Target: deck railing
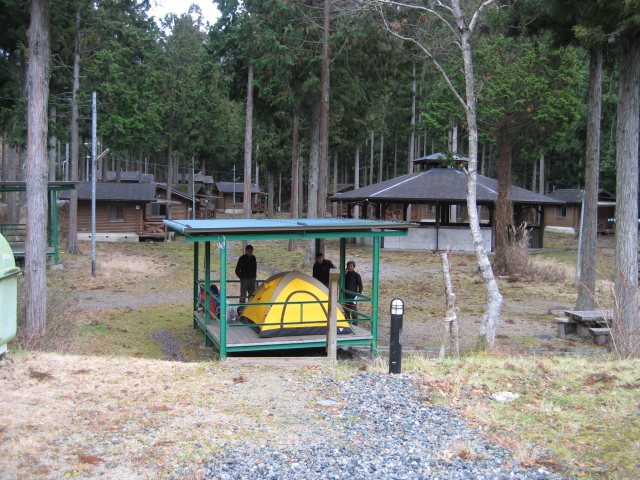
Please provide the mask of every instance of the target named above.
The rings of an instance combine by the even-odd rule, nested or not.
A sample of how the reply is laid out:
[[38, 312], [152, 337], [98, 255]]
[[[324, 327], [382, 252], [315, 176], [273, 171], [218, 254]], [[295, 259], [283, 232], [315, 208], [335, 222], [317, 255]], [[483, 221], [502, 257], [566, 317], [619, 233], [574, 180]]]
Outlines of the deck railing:
[[[304, 312], [304, 308], [300, 308], [300, 317], [299, 321], [283, 321], [275, 323], [262, 323], [258, 325], [251, 323], [231, 323], [227, 321], [227, 328], [232, 327], [280, 326], [285, 327], [299, 325], [307, 325], [311, 323], [326, 323], [328, 320], [328, 300], [291, 301], [285, 302], [269, 302], [259, 303], [255, 302], [247, 303], [232, 300], [239, 300], [240, 296], [235, 296], [227, 295], [227, 306], [220, 305], [220, 309], [226, 308], [227, 318], [229, 308], [239, 310], [249, 306], [282, 305], [290, 306], [294, 305], [315, 304], [326, 305], [325, 310], [327, 314], [326, 318], [303, 321], [302, 316]], [[357, 295], [358, 299], [344, 299], [337, 302], [341, 305], [344, 312], [349, 312], [353, 315], [355, 313], [357, 318], [338, 320], [350, 323], [355, 322], [368, 322], [372, 321], [371, 309], [370, 305], [372, 301], [372, 297], [342, 289], [342, 293]], [[212, 318], [220, 322], [220, 315], [210, 311], [210, 293], [205, 294], [204, 302], [200, 297], [201, 293], [199, 293], [195, 303], [200, 305], [205, 315], [205, 321], [208, 326]], [[198, 280], [196, 287], [196, 291], [200, 292], [205, 291], [205, 284], [204, 280]], [[358, 307], [357, 311], [344, 304], [356, 304]], [[219, 280], [211, 280], [211, 284], [219, 283]], [[228, 280], [227, 283], [232, 283], [234, 280]], [[242, 316], [240, 311], [238, 317]]]
[[[26, 239], [26, 224], [0, 224], [0, 232], [5, 238], [9, 244], [21, 244], [25, 243]], [[52, 246], [53, 244], [54, 228], [47, 228], [47, 245]]]

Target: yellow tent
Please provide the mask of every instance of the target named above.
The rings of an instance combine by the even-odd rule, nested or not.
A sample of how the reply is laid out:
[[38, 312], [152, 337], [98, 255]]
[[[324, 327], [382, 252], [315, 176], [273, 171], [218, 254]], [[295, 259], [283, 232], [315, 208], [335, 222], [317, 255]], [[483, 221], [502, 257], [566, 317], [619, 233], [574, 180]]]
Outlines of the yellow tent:
[[[328, 289], [321, 282], [309, 275], [300, 272], [292, 271], [278, 273], [266, 280], [258, 290], [242, 313], [241, 321], [256, 324], [259, 331], [259, 337], [263, 338], [292, 335], [314, 335], [325, 334], [328, 317]], [[337, 312], [337, 324], [338, 334], [348, 334], [353, 333], [340, 307]]]

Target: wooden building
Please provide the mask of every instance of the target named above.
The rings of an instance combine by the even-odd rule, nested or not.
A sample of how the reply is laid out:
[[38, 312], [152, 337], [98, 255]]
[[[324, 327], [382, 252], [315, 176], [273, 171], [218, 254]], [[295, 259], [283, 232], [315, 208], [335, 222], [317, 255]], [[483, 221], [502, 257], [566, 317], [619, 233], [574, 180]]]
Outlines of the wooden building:
[[[168, 217], [168, 203], [166, 199], [166, 186], [154, 183], [101, 183], [96, 183], [96, 241], [126, 241], [135, 242], [146, 239], [164, 239], [168, 230], [162, 221]], [[81, 182], [77, 185], [78, 207], [77, 229], [79, 240], [91, 240], [91, 222], [92, 212], [91, 205], [92, 185], [88, 182]], [[192, 199], [173, 189], [170, 206], [171, 218], [192, 218]], [[60, 196], [60, 200], [69, 200], [69, 194], [65, 192]]]
[[[235, 182], [215, 182], [214, 193], [220, 198], [216, 209], [220, 212], [228, 214], [243, 214], [244, 192], [244, 183]], [[251, 192], [252, 212], [266, 212], [266, 198], [268, 194], [263, 191], [260, 187], [252, 183], [251, 186]]]
[[[547, 194], [547, 196], [564, 202], [564, 205], [548, 206], [545, 209], [545, 230], [558, 231], [572, 234], [576, 234], [580, 230], [582, 209], [583, 194], [583, 190], [579, 189], [559, 189]], [[609, 220], [615, 217], [615, 211], [616, 201], [615, 197], [604, 189], [599, 189], [598, 194], [597, 227], [597, 232], [602, 234], [614, 232], [614, 223]]]

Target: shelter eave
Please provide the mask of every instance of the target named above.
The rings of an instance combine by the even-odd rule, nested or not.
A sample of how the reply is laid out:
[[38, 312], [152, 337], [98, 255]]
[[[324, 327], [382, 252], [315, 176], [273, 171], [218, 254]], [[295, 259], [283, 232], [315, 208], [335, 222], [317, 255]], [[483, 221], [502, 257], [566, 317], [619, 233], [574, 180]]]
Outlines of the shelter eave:
[[226, 220], [163, 220], [168, 228], [188, 237], [196, 238], [203, 237], [228, 236], [254, 238], [270, 236], [274, 238], [284, 238], [288, 235], [292, 237], [303, 235], [310, 235], [319, 238], [327, 238], [345, 236], [360, 236], [369, 235], [382, 236], [398, 234], [405, 235], [408, 229], [418, 225], [405, 222], [397, 222], [376, 220], [310, 219], [228, 219]]

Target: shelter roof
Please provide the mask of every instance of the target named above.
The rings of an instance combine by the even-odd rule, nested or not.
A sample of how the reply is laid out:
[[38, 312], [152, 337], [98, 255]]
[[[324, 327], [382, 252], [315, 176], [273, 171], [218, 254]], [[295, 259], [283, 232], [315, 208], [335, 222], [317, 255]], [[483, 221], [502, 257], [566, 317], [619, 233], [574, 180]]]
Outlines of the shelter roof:
[[[96, 182], [96, 200], [121, 201], [144, 201], [148, 202], [155, 200], [156, 188], [156, 183], [117, 183], [107, 182], [109, 183]], [[92, 196], [92, 187], [91, 182], [80, 182], [77, 186], [77, 194], [78, 200], [90, 200]], [[67, 191], [60, 195], [60, 199], [69, 199], [70, 195]]]
[[194, 182], [196, 182], [208, 184], [213, 184], [214, 182], [213, 177], [208, 175], [206, 175], [202, 172], [198, 172], [198, 173], [194, 175]]
[[[153, 174], [149, 174], [141, 173], [137, 171], [120, 171], [120, 180], [123, 182], [152, 183], [153, 183], [154, 179]], [[115, 182], [117, 177], [117, 172], [113, 171], [106, 171], [106, 181]], [[97, 169], [96, 174], [96, 179], [100, 181], [102, 178], [102, 171]]]
[[[26, 181], [0, 181], [0, 191], [6, 192], [13, 191], [26, 191]], [[78, 182], [72, 181], [48, 181], [48, 190], [54, 190], [59, 191], [68, 190], [72, 190], [76, 189]]]
[[304, 235], [310, 238], [332, 238], [351, 236], [388, 236], [400, 231], [404, 236], [408, 229], [419, 225], [405, 222], [332, 218], [321, 219], [313, 218], [303, 218], [299, 219], [231, 219], [209, 220], [163, 220], [170, 229], [189, 237], [210, 236], [223, 236], [232, 235], [236, 237], [257, 238], [267, 235], [277, 235], [277, 238], [293, 238]]
[[351, 183], [338, 183], [336, 186], [336, 191], [334, 192], [333, 189], [334, 186], [331, 182], [327, 187], [327, 193], [328, 195], [332, 195], [334, 193], [340, 193], [345, 192], [343, 191], [353, 190], [355, 184]]
[[[384, 202], [403, 203], [466, 202], [467, 175], [462, 171], [448, 168], [434, 168], [427, 171], [405, 175], [351, 191], [330, 196], [331, 201], [380, 203]], [[512, 202], [523, 204], [564, 204], [563, 201], [539, 194], [517, 186], [512, 186]], [[477, 203], [482, 204], [492, 204], [498, 199], [498, 181], [481, 175], [477, 175]]]
[[[224, 193], [233, 193], [235, 187], [235, 193], [240, 194], [244, 192], [244, 183], [224, 182], [218, 182], [215, 184], [219, 192]], [[251, 193], [264, 193], [262, 189], [255, 184], [253, 182], [251, 185]]]
[[[575, 203], [576, 204], [581, 204], [583, 197], [583, 189], [559, 189], [548, 193], [547, 196], [563, 201], [569, 204]], [[607, 204], [614, 205], [616, 200], [614, 196], [604, 189], [598, 189], [598, 204]]]
[[[186, 200], [191, 201], [192, 197], [189, 195], [175, 188], [176, 187], [175, 183], [172, 189], [172, 195], [182, 198]], [[159, 183], [155, 185], [158, 187], [156, 188], [163, 190], [163, 192], [166, 192], [166, 183]]]

